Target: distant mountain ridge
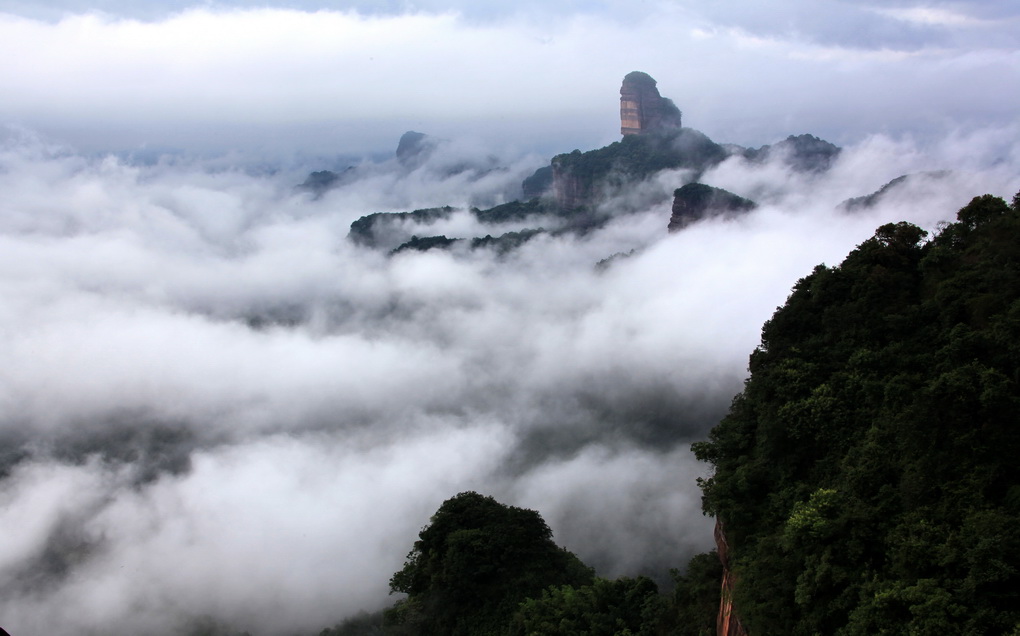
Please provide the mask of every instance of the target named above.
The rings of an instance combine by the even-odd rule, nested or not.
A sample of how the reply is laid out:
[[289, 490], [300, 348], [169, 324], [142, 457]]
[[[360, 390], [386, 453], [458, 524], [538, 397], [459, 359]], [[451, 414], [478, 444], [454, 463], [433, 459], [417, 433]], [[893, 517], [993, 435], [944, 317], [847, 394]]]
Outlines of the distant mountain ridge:
[[[505, 242], [499, 237], [508, 232], [498, 230], [483, 241], [470, 241], [471, 246], [487, 248], [521, 244], [521, 236], [531, 237], [545, 233], [585, 234], [606, 224], [613, 218], [636, 210], [622, 203], [607, 211], [604, 204], [663, 171], [678, 171], [672, 218], [663, 222], [673, 232], [717, 211], [736, 215], [754, 208], [754, 202], [716, 187], [712, 205], [695, 213], [688, 200], [675, 198], [684, 186], [699, 182], [706, 171], [735, 156], [754, 163], [778, 160], [795, 172], [822, 173], [829, 169], [841, 153], [840, 147], [811, 135], [788, 136], [785, 140], [758, 148], [719, 144], [695, 129], [682, 127], [682, 113], [671, 100], [660, 95], [654, 78], [638, 70], [625, 76], [620, 89], [620, 118], [622, 139], [607, 146], [584, 152], [577, 150], [560, 154], [521, 182], [519, 198], [488, 209], [442, 206], [406, 212], [379, 212], [359, 218], [351, 225], [350, 239], [361, 245], [397, 251], [451, 247], [457, 238], [471, 239], [481, 237], [434, 235], [435, 240], [427, 240], [429, 228], [459, 212], [470, 214], [481, 224], [516, 223]], [[422, 132], [408, 131], [401, 138], [396, 151], [397, 162], [406, 169], [416, 169], [428, 161], [440, 142]], [[340, 173], [325, 171], [313, 172], [300, 187], [320, 196], [356, 177], [356, 169], [350, 168]], [[495, 170], [491, 164], [481, 169], [458, 165], [455, 170]]]

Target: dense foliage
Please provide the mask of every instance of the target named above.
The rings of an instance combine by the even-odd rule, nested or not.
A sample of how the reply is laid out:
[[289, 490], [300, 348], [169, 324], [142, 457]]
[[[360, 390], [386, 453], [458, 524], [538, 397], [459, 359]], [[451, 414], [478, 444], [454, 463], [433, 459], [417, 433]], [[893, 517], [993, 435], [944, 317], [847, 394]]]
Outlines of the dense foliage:
[[514, 200], [485, 210], [471, 207], [471, 212], [480, 223], [495, 224], [519, 221], [534, 217], [560, 213], [553, 203], [537, 199], [532, 199], [525, 201]]
[[657, 585], [647, 577], [611, 579], [598, 578], [590, 585], [579, 587], [564, 586], [548, 588], [540, 597], [526, 600], [521, 606], [515, 617], [515, 631], [525, 636], [572, 636], [582, 634], [590, 636], [651, 636], [655, 634], [664, 601], [659, 595]]
[[671, 216], [668, 228], [671, 232], [679, 231], [691, 223], [703, 218], [716, 215], [732, 215], [750, 211], [757, 207], [757, 203], [722, 189], [713, 187], [700, 183], [688, 183], [674, 191], [674, 199]]
[[673, 595], [660, 594], [657, 585], [645, 576], [610, 580], [595, 577], [592, 569], [552, 541], [551, 531], [537, 512], [506, 505], [474, 492], [464, 492], [444, 502], [419, 535], [402, 569], [391, 577], [391, 591], [407, 595], [383, 614], [360, 614], [321, 632], [319, 636], [431, 636], [437, 634], [483, 636], [707, 636], [712, 633], [719, 600], [720, 561], [714, 552], [695, 556], [684, 575], [675, 570]]
[[411, 223], [421, 225], [429, 225], [438, 221], [448, 219], [456, 209], [448, 205], [443, 207], [420, 209], [409, 212], [389, 213], [375, 213], [360, 217], [351, 224], [349, 237], [354, 243], [371, 247], [376, 246], [380, 229], [405, 223]]
[[755, 149], [746, 149], [743, 154], [748, 159], [754, 162], [764, 162], [778, 156], [788, 165], [799, 171], [810, 172], [821, 172], [827, 170], [840, 154], [841, 149], [831, 143], [809, 134], [804, 134], [797, 136], [790, 135], [784, 140], [772, 145], [768, 145]]
[[538, 596], [549, 586], [588, 584], [593, 580], [593, 572], [571, 553], [553, 543], [551, 530], [537, 512], [501, 504], [493, 499], [473, 492], [465, 492], [445, 501], [420, 534], [403, 568], [391, 577], [391, 589], [408, 595], [390, 613], [392, 622], [409, 628], [407, 633], [476, 636], [507, 634], [513, 614], [524, 599]]
[[763, 327], [761, 345], [750, 355], [750, 377], [728, 415], [694, 451], [715, 466], [714, 476], [702, 482], [705, 510], [724, 522], [736, 578], [735, 608], [751, 634], [1000, 634], [1020, 631], [1020, 363], [1020, 209], [987, 194], [974, 200], [928, 242], [925, 231], [906, 223], [884, 225], [836, 267], [820, 266], [796, 284], [786, 303]]
[[554, 172], [561, 175], [571, 175], [579, 179], [589, 190], [594, 190], [596, 184], [613, 185], [615, 180], [620, 181], [616, 185], [645, 178], [665, 169], [689, 168], [700, 172], [720, 162], [728, 156], [726, 150], [701, 133], [689, 128], [685, 128], [654, 134], [628, 135], [619, 141], [598, 149], [582, 153], [578, 150], [553, 157]]
[[400, 245], [390, 253], [395, 254], [408, 250], [424, 252], [436, 248], [447, 248], [464, 239], [453, 239], [449, 238], [444, 235], [421, 237], [413, 235], [410, 240]]

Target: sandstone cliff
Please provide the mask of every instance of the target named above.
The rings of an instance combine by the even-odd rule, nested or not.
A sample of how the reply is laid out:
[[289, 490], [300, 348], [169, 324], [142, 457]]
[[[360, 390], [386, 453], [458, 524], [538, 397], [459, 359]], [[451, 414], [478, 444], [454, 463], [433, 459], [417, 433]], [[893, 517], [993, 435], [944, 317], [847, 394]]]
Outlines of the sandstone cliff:
[[681, 112], [672, 101], [661, 96], [656, 86], [656, 81], [646, 73], [635, 71], [625, 76], [620, 91], [621, 99], [621, 135], [643, 134], [664, 130], [681, 128]]
[[729, 549], [722, 522], [717, 519], [714, 534], [718, 554], [723, 566], [723, 574], [721, 584], [721, 597], [719, 610], [717, 618], [717, 636], [749, 636], [734, 611], [732, 600], [734, 585], [734, 580], [729, 561]]

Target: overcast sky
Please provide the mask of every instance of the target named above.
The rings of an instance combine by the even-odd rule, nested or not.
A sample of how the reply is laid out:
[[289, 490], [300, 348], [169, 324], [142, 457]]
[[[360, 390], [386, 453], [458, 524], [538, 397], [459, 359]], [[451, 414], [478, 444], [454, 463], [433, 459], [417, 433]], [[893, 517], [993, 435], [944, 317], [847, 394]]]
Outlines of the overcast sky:
[[0, 0], [0, 122], [28, 127], [87, 151], [169, 147], [187, 150], [323, 154], [391, 151], [402, 131], [415, 129], [447, 137], [473, 136], [490, 143], [549, 153], [596, 147], [617, 137], [619, 81], [630, 70], [648, 71], [685, 113], [685, 123], [720, 141], [754, 146], [808, 131], [843, 145], [877, 132], [926, 138], [954, 129], [1013, 123], [1020, 101], [1020, 6], [1016, 0], [969, 2], [861, 2], [846, 0], [718, 1], [439, 2], [175, 1], [68, 0], [47, 2]]

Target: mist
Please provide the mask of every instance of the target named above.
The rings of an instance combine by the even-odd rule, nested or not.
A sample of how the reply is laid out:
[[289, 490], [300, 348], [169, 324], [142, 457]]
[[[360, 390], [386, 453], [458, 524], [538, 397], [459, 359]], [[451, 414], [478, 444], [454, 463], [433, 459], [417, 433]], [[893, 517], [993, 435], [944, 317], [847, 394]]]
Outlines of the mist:
[[394, 139], [409, 128], [449, 138], [477, 137], [489, 145], [518, 145], [518, 152], [554, 153], [601, 146], [615, 139], [618, 79], [634, 69], [650, 73], [696, 127], [715, 139], [756, 146], [807, 131], [844, 146], [878, 132], [934, 140], [960, 128], [971, 130], [1013, 124], [1020, 95], [1020, 14], [1014, 1], [869, 2], [780, 0], [763, 7], [736, 0], [709, 3], [680, 0], [643, 2], [637, 7], [615, 0], [584, 2], [503, 2], [342, 0], [335, 2], [227, 0], [160, 0], [144, 3], [111, 0], [0, 1], [0, 81], [8, 90], [0, 105], [0, 122], [19, 124], [71, 143], [84, 152], [179, 150], [211, 154], [240, 149], [246, 156], [328, 156], [338, 152], [361, 154], [389, 150]]
[[[588, 236], [541, 234], [507, 255], [483, 249], [390, 253], [354, 245], [347, 237], [351, 221], [372, 212], [505, 201], [541, 160], [530, 154], [494, 154], [475, 143], [452, 140], [417, 168], [364, 159], [350, 180], [318, 197], [295, 186], [315, 164], [261, 172], [178, 156], [144, 162], [77, 151], [21, 130], [9, 130], [0, 147], [0, 344], [6, 364], [0, 369], [0, 520], [8, 535], [0, 550], [0, 612], [11, 634], [174, 634], [207, 620], [262, 635], [314, 633], [351, 615], [389, 605], [388, 580], [439, 503], [460, 491], [477, 490], [507, 503], [540, 510], [558, 541], [606, 576], [647, 574], [659, 578], [712, 545], [711, 520], [701, 514], [696, 478], [707, 472], [688, 451], [725, 412], [746, 376], [747, 356], [758, 343], [761, 325], [817, 263], [835, 264], [883, 223], [906, 220], [932, 230], [978, 193], [1009, 197], [1020, 188], [1016, 126], [964, 131], [922, 144], [907, 137], [872, 136], [844, 149], [831, 171], [795, 173], [779, 160], [755, 165], [734, 156], [703, 175], [703, 182], [755, 199], [760, 208], [744, 217], [706, 219], [668, 235], [671, 192], [691, 175], [667, 171], [601, 204], [614, 220]], [[952, 170], [910, 180], [865, 211], [842, 212], [840, 202], [874, 191], [897, 175]], [[489, 229], [462, 212], [440, 226], [406, 229], [466, 238]], [[451, 172], [450, 165], [484, 165], [485, 169]]]

